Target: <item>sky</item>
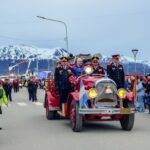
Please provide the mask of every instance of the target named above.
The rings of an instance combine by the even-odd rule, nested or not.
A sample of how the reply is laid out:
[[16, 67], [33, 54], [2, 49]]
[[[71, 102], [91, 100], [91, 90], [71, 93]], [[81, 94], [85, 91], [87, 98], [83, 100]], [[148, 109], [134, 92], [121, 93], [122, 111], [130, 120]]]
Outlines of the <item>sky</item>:
[[0, 45], [17, 44], [33, 45], [39, 47], [48, 48], [61, 47], [66, 48], [65, 33], [65, 29], [63, 24], [55, 22], [40, 19], [35, 16], [43, 16], [48, 18], [55, 19], [63, 21], [67, 24], [68, 32], [69, 51], [76, 54], [81, 53], [99, 53], [110, 56], [110, 55], [118, 53], [121, 55], [133, 56], [131, 50], [135, 48], [139, 49], [139, 52], [137, 56], [138, 59], [149, 60], [150, 56], [150, 41], [149, 43], [150, 35], [150, 0], [0, 0]]

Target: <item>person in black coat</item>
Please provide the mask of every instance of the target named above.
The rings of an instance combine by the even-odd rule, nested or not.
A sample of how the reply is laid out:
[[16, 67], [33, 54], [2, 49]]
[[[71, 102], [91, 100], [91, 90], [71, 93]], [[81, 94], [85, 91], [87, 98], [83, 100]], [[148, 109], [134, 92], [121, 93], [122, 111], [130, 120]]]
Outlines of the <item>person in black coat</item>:
[[12, 84], [9, 79], [5, 79], [5, 81], [3, 85], [3, 87], [5, 91], [7, 98], [7, 100], [8, 98], [11, 103], [12, 101], [12, 94], [11, 96], [12, 92], [12, 86], [13, 88]]
[[30, 80], [28, 82], [28, 86], [29, 98], [30, 102], [32, 99], [32, 103], [33, 102], [37, 101], [37, 92], [38, 84], [36, 80], [35, 81], [35, 77], [31, 76], [33, 77], [30, 77]]
[[116, 54], [118, 55], [112, 55], [112, 61], [111, 63], [107, 65], [107, 73], [112, 80], [114, 80], [117, 85], [118, 90], [120, 88], [124, 88], [125, 84], [125, 77], [123, 65], [119, 63], [119, 61], [120, 55]]
[[55, 70], [55, 85], [59, 92], [60, 99], [60, 103], [62, 106], [62, 112], [58, 112], [59, 114], [64, 116], [65, 114], [65, 104], [67, 100], [69, 92], [71, 91], [71, 85], [69, 81], [69, 78], [70, 76], [73, 72], [72, 68], [69, 66], [68, 62], [68, 58], [66, 57], [62, 57], [60, 58], [61, 64], [62, 65], [58, 65]]
[[93, 56], [91, 61], [92, 61], [93, 74], [97, 74], [104, 75], [105, 73], [104, 72], [104, 68], [100, 65], [99, 60], [100, 62], [100, 58], [99, 57], [95, 55], [96, 56]]

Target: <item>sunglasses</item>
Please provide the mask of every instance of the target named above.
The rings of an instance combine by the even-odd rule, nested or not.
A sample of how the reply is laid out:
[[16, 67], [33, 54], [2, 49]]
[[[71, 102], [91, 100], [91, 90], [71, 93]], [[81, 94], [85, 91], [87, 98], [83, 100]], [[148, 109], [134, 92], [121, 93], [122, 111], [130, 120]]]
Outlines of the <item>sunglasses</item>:
[[119, 60], [119, 58], [114, 58], [115, 60]]
[[98, 59], [99, 61], [99, 57], [93, 57], [93, 59]]
[[93, 63], [98, 63], [98, 61], [93, 61]]
[[62, 62], [68, 62], [64, 60], [63, 60]]

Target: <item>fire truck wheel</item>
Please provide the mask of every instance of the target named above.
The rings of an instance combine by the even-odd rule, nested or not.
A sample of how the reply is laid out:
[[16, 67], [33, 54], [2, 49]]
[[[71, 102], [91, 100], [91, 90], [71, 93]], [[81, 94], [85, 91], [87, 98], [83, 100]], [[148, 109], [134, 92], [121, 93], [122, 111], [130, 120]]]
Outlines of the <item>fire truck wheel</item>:
[[82, 131], [83, 125], [83, 119], [82, 115], [79, 114], [79, 104], [74, 100], [72, 100], [71, 107], [70, 117], [71, 121], [72, 129], [74, 132], [78, 132]]
[[133, 113], [134, 114], [124, 115], [123, 115], [122, 119], [120, 121], [121, 126], [123, 130], [129, 131], [132, 130], [134, 124], [135, 114]]
[[46, 108], [46, 116], [47, 120], [52, 120], [56, 119], [57, 112], [55, 111], [51, 111]]
[[[123, 115], [123, 116], [120, 121], [121, 126], [123, 130], [129, 131], [132, 130], [134, 123], [135, 118], [135, 114], [133, 113], [134, 114]], [[134, 104], [131, 102], [127, 100], [126, 99], [123, 103], [123, 106], [126, 108], [134, 108]]]

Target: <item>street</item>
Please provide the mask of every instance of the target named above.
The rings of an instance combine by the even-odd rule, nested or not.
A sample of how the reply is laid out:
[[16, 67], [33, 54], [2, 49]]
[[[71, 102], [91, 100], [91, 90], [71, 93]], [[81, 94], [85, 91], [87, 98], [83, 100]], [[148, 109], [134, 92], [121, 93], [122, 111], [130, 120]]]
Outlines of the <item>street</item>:
[[44, 90], [38, 90], [38, 102], [36, 103], [29, 102], [28, 98], [28, 94], [26, 88], [22, 88], [19, 93], [13, 93], [13, 101], [8, 108], [3, 107], [3, 115], [0, 116], [0, 127], [4, 128], [0, 132], [0, 150], [39, 150], [43, 149], [44, 150], [48, 149], [55, 150], [107, 150], [111, 149], [118, 150], [130, 150], [134, 149], [138, 150], [145, 149], [149, 149], [150, 125], [150, 115], [146, 113], [136, 113], [135, 124], [133, 130], [129, 132], [127, 131], [122, 131], [119, 122], [101, 122], [87, 123], [85, 126], [83, 131], [79, 133], [73, 133], [68, 120], [54, 120], [48, 121], [45, 116], [45, 111], [43, 107], [44, 94]]

